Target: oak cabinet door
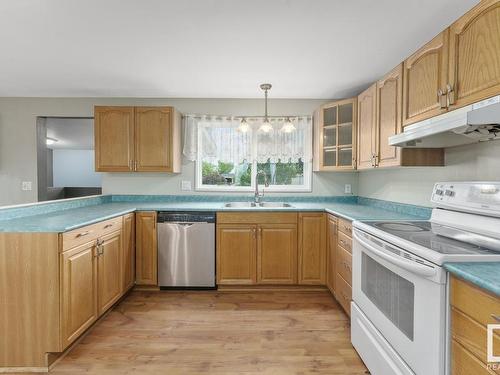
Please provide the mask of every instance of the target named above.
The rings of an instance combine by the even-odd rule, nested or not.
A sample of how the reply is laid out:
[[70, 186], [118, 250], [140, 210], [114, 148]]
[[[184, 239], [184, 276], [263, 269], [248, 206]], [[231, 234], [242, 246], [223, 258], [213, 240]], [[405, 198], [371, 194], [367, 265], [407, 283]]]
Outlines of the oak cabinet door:
[[94, 114], [95, 161], [95, 170], [99, 172], [108, 172], [133, 171], [134, 163], [134, 107], [95, 107]]
[[217, 284], [238, 285], [256, 284], [256, 235], [257, 229], [256, 225], [238, 224], [225, 224], [217, 226]]
[[139, 285], [158, 285], [157, 270], [157, 259], [158, 255], [157, 244], [156, 219], [156, 212], [138, 212], [136, 215], [136, 283]]
[[374, 84], [358, 96], [358, 143], [357, 148], [358, 152], [357, 163], [357, 169], [363, 169], [374, 167], [376, 131], [376, 93], [377, 95], [376, 85]]
[[324, 213], [299, 213], [299, 249], [298, 284], [321, 285], [325, 285], [326, 279], [326, 244], [325, 217]]
[[449, 82], [452, 91], [448, 99], [453, 109], [493, 96], [500, 94], [500, 0], [484, 0], [450, 26]]
[[336, 262], [337, 235], [337, 218], [332, 215], [328, 215], [327, 220], [327, 280], [326, 282], [327, 286], [332, 293], [335, 294]]
[[61, 313], [62, 343], [63, 349], [67, 347], [95, 322], [98, 316], [97, 305], [97, 269], [95, 241], [93, 241], [64, 252], [61, 255]]
[[122, 234], [123, 232], [123, 240], [122, 267], [122, 274], [123, 278], [122, 287], [122, 292], [125, 292], [133, 286], [135, 282], [135, 217], [134, 213], [123, 216]]
[[121, 275], [122, 267], [122, 239], [121, 230], [105, 236], [99, 239], [101, 243], [97, 248], [99, 255], [97, 259], [98, 291], [98, 312], [100, 316], [111, 307], [122, 295], [122, 279]]
[[440, 95], [440, 90], [444, 93], [446, 88], [448, 73], [448, 28], [404, 61], [403, 82], [403, 126], [441, 114], [447, 111], [445, 96]]
[[402, 65], [400, 65], [377, 82], [377, 107], [376, 156], [376, 164], [381, 167], [392, 166], [396, 166], [400, 164], [400, 147], [389, 146], [388, 138], [402, 132], [402, 119], [401, 115], [403, 86], [402, 85]]
[[258, 228], [257, 274], [257, 284], [297, 284], [297, 226], [294, 224], [260, 224]]
[[172, 109], [169, 107], [135, 107], [135, 145], [136, 171], [159, 171], [172, 172]]

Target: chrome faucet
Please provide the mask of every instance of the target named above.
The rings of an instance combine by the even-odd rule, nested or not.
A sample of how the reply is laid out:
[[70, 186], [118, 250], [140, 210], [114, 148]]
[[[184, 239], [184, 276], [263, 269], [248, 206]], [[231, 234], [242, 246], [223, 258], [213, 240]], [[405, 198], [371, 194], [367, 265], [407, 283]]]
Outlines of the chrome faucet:
[[257, 204], [259, 204], [264, 196], [264, 192], [263, 190], [261, 195], [259, 192], [258, 185], [258, 179], [259, 175], [263, 174], [264, 176], [264, 185], [266, 188], [269, 187], [269, 181], [268, 181], [266, 173], [262, 170], [258, 171], [257, 172], [256, 181], [254, 198], [254, 202]]

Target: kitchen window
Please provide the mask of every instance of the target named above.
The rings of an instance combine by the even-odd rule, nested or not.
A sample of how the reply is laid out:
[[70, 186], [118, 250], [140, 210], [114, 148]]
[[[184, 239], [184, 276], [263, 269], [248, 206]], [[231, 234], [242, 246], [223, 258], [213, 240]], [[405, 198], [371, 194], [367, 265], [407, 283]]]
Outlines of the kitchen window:
[[[311, 190], [312, 167], [311, 163], [312, 143], [312, 117], [270, 118], [272, 128], [267, 132], [260, 130], [264, 118], [246, 118], [247, 129], [242, 129], [240, 118], [225, 118], [204, 116], [186, 122], [186, 138], [196, 138], [195, 160], [196, 164], [196, 189], [206, 191], [238, 191], [242, 192], [253, 191], [257, 182], [261, 185], [265, 185], [266, 179], [269, 185], [264, 191], [281, 192], [306, 192]], [[286, 132], [283, 127], [288, 119], [293, 123], [293, 130]], [[185, 141], [184, 152], [185, 156], [187, 146]]]

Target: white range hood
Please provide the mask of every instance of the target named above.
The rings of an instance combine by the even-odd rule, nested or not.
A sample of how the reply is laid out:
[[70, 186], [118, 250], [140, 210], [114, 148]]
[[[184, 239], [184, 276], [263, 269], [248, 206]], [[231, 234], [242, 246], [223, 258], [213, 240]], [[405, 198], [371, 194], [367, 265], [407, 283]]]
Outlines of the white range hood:
[[449, 147], [472, 143], [497, 139], [500, 139], [500, 95], [495, 97], [464, 107], [449, 112], [405, 127], [403, 133], [389, 137], [389, 145], [407, 148], [438, 148]]

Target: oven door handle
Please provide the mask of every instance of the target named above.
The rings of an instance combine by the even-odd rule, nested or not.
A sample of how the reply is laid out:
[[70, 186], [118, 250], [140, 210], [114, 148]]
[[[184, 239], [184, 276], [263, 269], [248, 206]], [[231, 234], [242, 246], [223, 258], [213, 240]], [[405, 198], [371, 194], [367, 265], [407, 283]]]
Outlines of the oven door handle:
[[388, 254], [362, 239], [357, 233], [353, 234], [354, 239], [360, 243], [363, 247], [381, 258], [402, 268], [418, 275], [426, 276], [427, 277], [436, 275], [436, 269], [432, 267], [416, 263], [413, 261], [402, 258], [395, 255], [393, 256]]

